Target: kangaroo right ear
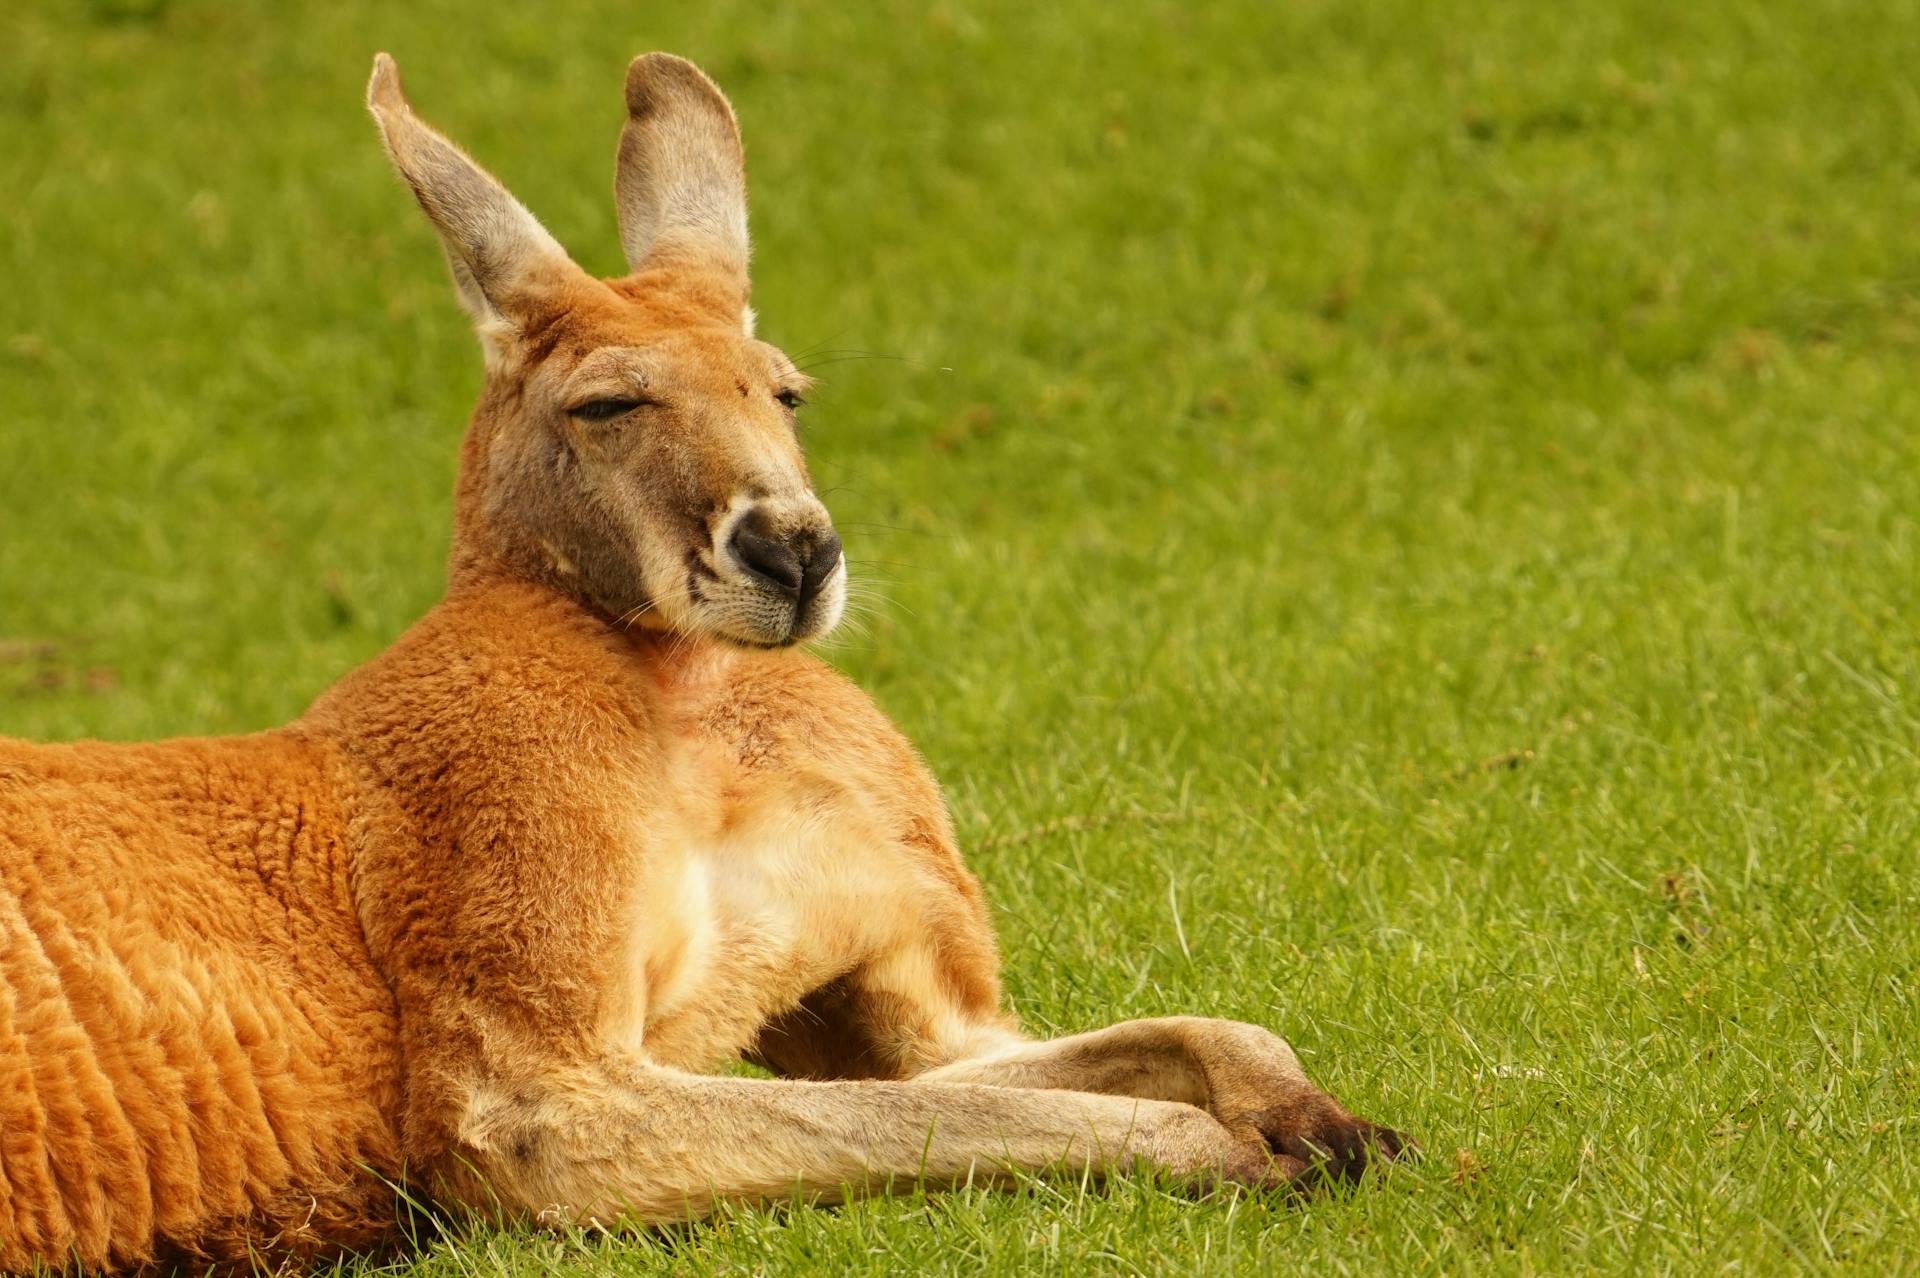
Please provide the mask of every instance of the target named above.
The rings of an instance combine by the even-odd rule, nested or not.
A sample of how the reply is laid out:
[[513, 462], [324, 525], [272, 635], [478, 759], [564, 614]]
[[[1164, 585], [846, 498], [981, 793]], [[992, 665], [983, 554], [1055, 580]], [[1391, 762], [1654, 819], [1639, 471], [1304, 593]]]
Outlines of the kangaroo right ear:
[[510, 319], [517, 301], [541, 281], [567, 271], [577, 271], [559, 244], [506, 189], [451, 142], [414, 115], [404, 95], [396, 65], [385, 52], [376, 54], [367, 99], [390, 157], [441, 238], [461, 300], [484, 331]]

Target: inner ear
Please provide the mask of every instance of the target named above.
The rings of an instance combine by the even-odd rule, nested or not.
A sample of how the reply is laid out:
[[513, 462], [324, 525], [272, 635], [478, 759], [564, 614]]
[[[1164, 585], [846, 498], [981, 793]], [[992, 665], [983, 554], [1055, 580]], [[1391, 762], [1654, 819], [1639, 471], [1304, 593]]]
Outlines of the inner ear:
[[621, 239], [629, 269], [685, 262], [724, 272], [745, 287], [748, 245], [744, 160], [738, 127], [732, 108], [715, 84], [689, 61], [656, 52], [634, 59], [626, 77], [627, 121], [623, 129], [616, 163], [615, 201]]

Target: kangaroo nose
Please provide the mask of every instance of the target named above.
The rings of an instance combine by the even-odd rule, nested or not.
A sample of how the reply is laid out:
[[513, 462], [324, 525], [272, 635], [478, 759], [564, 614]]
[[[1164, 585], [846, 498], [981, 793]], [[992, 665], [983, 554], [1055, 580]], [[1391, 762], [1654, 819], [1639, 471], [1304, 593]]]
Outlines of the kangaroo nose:
[[803, 529], [784, 536], [777, 534], [764, 514], [756, 509], [743, 518], [731, 537], [730, 546], [733, 555], [748, 572], [792, 598], [804, 609], [839, 562], [842, 551], [841, 541], [830, 528], [822, 530]]
[[798, 596], [804, 583], [804, 571], [801, 559], [790, 542], [773, 536], [764, 517], [757, 510], [749, 512], [736, 529], [730, 541], [731, 552], [748, 572], [788, 594]]
[[802, 608], [812, 601], [821, 586], [838, 565], [842, 554], [842, 543], [834, 531], [830, 528], [815, 533], [812, 538], [810, 552], [806, 559], [799, 601]]

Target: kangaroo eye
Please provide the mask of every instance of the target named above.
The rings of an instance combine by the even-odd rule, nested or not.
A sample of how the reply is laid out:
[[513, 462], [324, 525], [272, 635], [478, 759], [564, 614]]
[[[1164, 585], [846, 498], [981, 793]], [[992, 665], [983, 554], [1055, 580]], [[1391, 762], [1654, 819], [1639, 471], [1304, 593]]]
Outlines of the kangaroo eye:
[[803, 396], [795, 390], [783, 388], [775, 392], [775, 399], [790, 411], [797, 411], [805, 402]]
[[568, 410], [570, 415], [586, 421], [603, 422], [626, 414], [642, 406], [645, 401], [632, 399], [602, 399], [587, 402]]

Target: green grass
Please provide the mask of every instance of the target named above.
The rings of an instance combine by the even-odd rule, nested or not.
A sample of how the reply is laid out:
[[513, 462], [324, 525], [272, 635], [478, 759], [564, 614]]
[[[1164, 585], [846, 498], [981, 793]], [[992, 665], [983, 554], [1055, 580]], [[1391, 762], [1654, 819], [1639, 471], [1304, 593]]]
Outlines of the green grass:
[[34, 0], [0, 18], [0, 733], [50, 738], [232, 732], [284, 721], [438, 597], [456, 439], [480, 369], [433, 240], [382, 158], [359, 98], [372, 51], [395, 52], [417, 105], [503, 176], [590, 268], [618, 265], [608, 188], [625, 58], [661, 46], [699, 59], [733, 95], [749, 139], [762, 333], [822, 363], [808, 446], [874, 606], [833, 653], [926, 750], [997, 910], [1014, 1004], [1042, 1032], [1182, 1010], [1272, 1023], [1333, 1092], [1425, 1141], [1425, 1163], [1309, 1205], [1179, 1200], [1148, 1184], [888, 1200], [835, 1211], [743, 1212], [692, 1230], [620, 1243], [512, 1233], [435, 1247], [418, 1273], [1311, 1273], [1920, 1271], [1920, 89], [1920, 10], [1912, 4], [1159, 3], [699, 4], [308, 6], [205, 0]]

